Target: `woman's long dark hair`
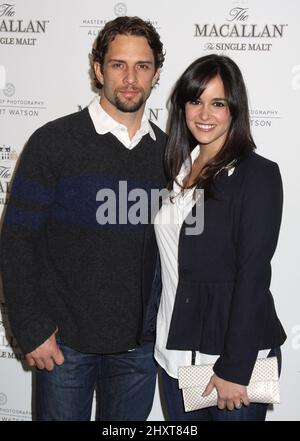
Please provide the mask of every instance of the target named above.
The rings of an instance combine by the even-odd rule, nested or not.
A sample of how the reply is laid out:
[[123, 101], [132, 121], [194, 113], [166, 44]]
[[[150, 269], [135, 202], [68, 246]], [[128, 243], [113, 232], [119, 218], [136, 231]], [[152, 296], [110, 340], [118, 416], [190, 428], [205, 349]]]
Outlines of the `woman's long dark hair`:
[[169, 122], [169, 137], [165, 154], [165, 162], [166, 170], [169, 176], [169, 189], [171, 189], [173, 182], [176, 178], [184, 161], [190, 157], [191, 151], [198, 143], [187, 126], [185, 116], [185, 106], [187, 102], [196, 100], [200, 97], [209, 81], [218, 75], [223, 81], [225, 96], [228, 102], [229, 109], [232, 119], [226, 140], [219, 152], [209, 161], [196, 180], [196, 188], [202, 188], [210, 194], [215, 177], [221, 169], [236, 160], [240, 160], [256, 147], [251, 134], [250, 128], [248, 102], [246, 89], [240, 69], [229, 57], [212, 54], [197, 59], [187, 68], [176, 83], [170, 98], [171, 104], [171, 114]]

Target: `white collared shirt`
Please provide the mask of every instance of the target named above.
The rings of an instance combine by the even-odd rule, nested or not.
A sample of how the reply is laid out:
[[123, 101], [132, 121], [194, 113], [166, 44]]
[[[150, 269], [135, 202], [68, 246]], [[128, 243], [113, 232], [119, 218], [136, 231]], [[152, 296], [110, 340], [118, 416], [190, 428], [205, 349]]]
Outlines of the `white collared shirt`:
[[144, 112], [142, 118], [140, 127], [132, 139], [130, 139], [128, 132], [127, 127], [113, 119], [110, 115], [106, 113], [100, 104], [99, 96], [96, 96], [88, 106], [88, 110], [96, 131], [98, 134], [103, 135], [109, 132], [113, 134], [124, 146], [130, 150], [132, 149], [139, 143], [143, 136], [149, 133], [150, 137], [156, 142], [156, 137], [154, 132]]
[[[173, 187], [173, 191], [174, 197], [172, 203], [168, 197], [163, 202], [162, 206], [155, 218], [154, 223], [155, 232], [161, 260], [162, 293], [157, 318], [157, 330], [154, 356], [159, 365], [173, 378], [178, 378], [178, 367], [185, 366], [191, 364], [191, 351], [179, 350], [170, 350], [166, 348], [175, 299], [178, 282], [178, 249], [180, 232], [183, 221], [192, 208], [196, 201], [193, 197], [194, 187], [183, 191], [179, 185], [174, 180]], [[207, 364], [215, 362], [218, 356], [206, 354], [196, 353], [196, 364]], [[188, 173], [190, 164], [188, 159], [182, 166], [177, 178], [180, 185]], [[197, 145], [191, 153], [191, 163], [193, 163], [199, 154], [201, 146]]]

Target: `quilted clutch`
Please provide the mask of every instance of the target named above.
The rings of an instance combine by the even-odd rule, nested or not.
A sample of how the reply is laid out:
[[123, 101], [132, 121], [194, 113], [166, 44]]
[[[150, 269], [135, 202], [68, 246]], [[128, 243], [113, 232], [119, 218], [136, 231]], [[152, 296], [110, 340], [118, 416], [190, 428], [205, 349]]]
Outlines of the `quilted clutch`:
[[[183, 398], [185, 411], [187, 412], [217, 405], [217, 392], [215, 387], [209, 396], [201, 397], [213, 373], [213, 364], [207, 365], [195, 365], [180, 367], [178, 380], [180, 389], [182, 389]], [[261, 403], [280, 403], [278, 365], [276, 356], [267, 358], [257, 359], [252, 374], [249, 385], [247, 387], [247, 391], [250, 402]]]

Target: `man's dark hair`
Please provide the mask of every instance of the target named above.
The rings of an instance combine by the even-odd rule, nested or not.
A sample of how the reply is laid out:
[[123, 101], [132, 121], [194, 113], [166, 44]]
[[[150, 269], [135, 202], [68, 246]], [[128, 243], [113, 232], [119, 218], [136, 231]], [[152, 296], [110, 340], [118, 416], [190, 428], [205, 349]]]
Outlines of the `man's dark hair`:
[[[133, 17], [123, 16], [108, 22], [100, 32], [95, 42], [95, 44], [92, 50], [92, 62], [98, 62], [102, 68], [105, 56], [108, 50], [109, 44], [114, 40], [117, 35], [128, 35], [145, 37], [153, 52], [155, 63], [155, 71], [163, 65], [164, 60], [163, 45], [157, 32], [152, 24], [143, 20], [140, 18], [135, 16]], [[101, 84], [95, 76], [95, 86], [99, 89], [103, 88]]]

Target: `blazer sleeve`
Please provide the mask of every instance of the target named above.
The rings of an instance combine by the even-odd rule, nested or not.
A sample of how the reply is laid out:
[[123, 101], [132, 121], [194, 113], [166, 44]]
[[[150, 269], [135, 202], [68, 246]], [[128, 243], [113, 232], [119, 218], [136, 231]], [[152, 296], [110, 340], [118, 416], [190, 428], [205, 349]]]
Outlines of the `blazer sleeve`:
[[264, 328], [265, 310], [267, 303], [267, 297], [271, 295], [269, 289], [271, 278], [271, 260], [277, 244], [282, 214], [283, 194], [281, 177], [278, 165], [273, 162], [269, 161], [251, 171], [244, 181], [244, 192], [241, 204], [241, 208], [237, 239], [237, 273], [230, 311], [229, 324], [226, 334], [224, 350], [214, 365], [214, 372], [220, 377], [226, 380], [244, 385], [248, 385], [251, 377], [252, 371], [258, 355], [259, 345]]
[[20, 346], [25, 353], [31, 352], [50, 336], [56, 330], [56, 324], [49, 316], [47, 303], [40, 289], [41, 262], [46, 238], [46, 225], [54, 197], [55, 179], [50, 158], [51, 150], [48, 133], [40, 129], [31, 136], [23, 152], [14, 179], [1, 234], [1, 268], [5, 300], [7, 307], [9, 321], [13, 332]]

